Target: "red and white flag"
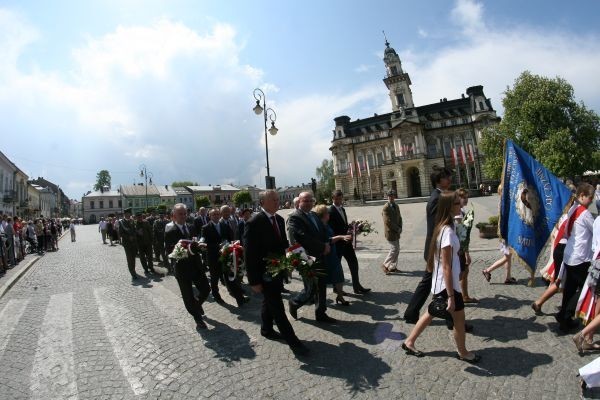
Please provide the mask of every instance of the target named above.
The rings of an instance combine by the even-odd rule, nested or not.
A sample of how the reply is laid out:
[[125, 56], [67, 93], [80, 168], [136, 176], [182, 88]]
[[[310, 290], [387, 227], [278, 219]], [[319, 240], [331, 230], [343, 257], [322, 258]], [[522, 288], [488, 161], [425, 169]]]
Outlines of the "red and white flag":
[[461, 161], [463, 165], [466, 165], [467, 163], [466, 157], [463, 146], [460, 146], [459, 149], [459, 153]]
[[473, 144], [468, 144], [467, 146], [469, 158], [469, 162], [471, 163], [475, 162], [474, 161]]
[[353, 168], [352, 164], [354, 163], [348, 162], [348, 166], [350, 170], [350, 174], [352, 178], [354, 177]]
[[361, 166], [359, 161], [357, 161], [357, 173], [359, 177], [362, 177]]
[[457, 157], [456, 150], [453, 146], [451, 149], [451, 153], [452, 165], [455, 166], [457, 165]]

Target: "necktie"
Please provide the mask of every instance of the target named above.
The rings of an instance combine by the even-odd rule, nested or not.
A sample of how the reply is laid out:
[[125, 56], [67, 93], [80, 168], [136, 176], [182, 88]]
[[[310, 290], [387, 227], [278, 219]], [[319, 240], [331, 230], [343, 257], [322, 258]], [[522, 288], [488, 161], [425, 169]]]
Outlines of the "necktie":
[[281, 235], [279, 229], [278, 224], [277, 224], [275, 216], [271, 216], [271, 217], [273, 228], [278, 238], [281, 239]]
[[341, 209], [342, 213], [341, 213], [345, 223], [347, 224], [347, 218], [344, 207], [339, 208]]
[[182, 226], [183, 233], [187, 239], [189, 237], [189, 233], [186, 225], [184, 223]]

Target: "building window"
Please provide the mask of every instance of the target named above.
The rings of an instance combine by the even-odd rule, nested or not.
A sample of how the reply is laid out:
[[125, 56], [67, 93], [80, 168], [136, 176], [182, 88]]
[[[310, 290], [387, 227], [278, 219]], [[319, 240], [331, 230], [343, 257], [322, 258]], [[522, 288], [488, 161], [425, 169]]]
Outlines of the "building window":
[[462, 119], [462, 123], [464, 124], [468, 124], [470, 122], [468, 117], [463, 117]]
[[110, 208], [112, 209], [114, 205], [113, 200], [109, 200], [109, 208]]
[[367, 160], [369, 168], [373, 168], [374, 166], [374, 159], [372, 154], [368, 154], [367, 156]]
[[100, 200], [102, 201], [99, 201], [99, 208], [102, 209], [104, 208], [104, 201]]
[[399, 106], [401, 106], [405, 105], [404, 93], [400, 93], [396, 95], [397, 102]]
[[122, 208], [122, 200], [118, 200], [118, 207], [121, 208]]
[[394, 76], [398, 74], [398, 71], [396, 66], [391, 66], [390, 69], [391, 75]]
[[364, 163], [364, 159], [362, 155], [359, 155], [357, 159], [359, 166], [360, 170], [365, 170], [366, 168], [365, 164]]
[[451, 121], [451, 125], [454, 126], [458, 124], [457, 120], [456, 119], [452, 119]]
[[479, 101], [479, 107], [482, 112], [484, 110], [484, 106], [482, 101]]
[[129, 201], [128, 204], [129, 207], [133, 207], [133, 201]]
[[377, 153], [377, 164], [381, 166], [382, 165], [384, 164], [384, 160], [383, 153], [379, 152], [381, 153]]
[[137, 199], [134, 199], [134, 203], [136, 208], [140, 206], [140, 204], [139, 199], [135, 198]]
[[95, 203], [94, 201], [90, 201], [90, 207], [91, 209], [95, 209]]
[[433, 156], [431, 155], [436, 155], [437, 151], [437, 147], [435, 143], [433, 144], [429, 144], [427, 145], [427, 149], [428, 155]]

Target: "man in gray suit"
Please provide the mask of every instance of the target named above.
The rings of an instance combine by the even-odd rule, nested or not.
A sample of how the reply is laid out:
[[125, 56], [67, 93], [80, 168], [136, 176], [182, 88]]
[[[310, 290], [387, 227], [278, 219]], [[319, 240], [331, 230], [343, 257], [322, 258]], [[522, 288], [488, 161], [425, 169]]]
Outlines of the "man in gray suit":
[[[313, 256], [324, 266], [325, 261], [324, 256], [331, 251], [326, 228], [316, 214], [311, 211], [315, 202], [313, 195], [309, 192], [302, 192], [299, 196], [299, 208], [290, 215], [288, 222], [288, 230], [291, 238], [290, 242], [300, 244], [306, 251], [309, 256]], [[320, 322], [337, 322], [334, 318], [329, 317], [326, 313], [326, 276], [318, 276], [316, 284], [305, 282], [305, 289], [293, 299], [289, 300], [289, 311], [293, 318], [297, 320], [297, 310], [309, 300], [316, 285], [316, 311], [315, 309], [316, 320]]]
[[395, 202], [396, 193], [393, 189], [388, 192], [388, 201], [384, 206], [382, 212], [384, 227], [384, 235], [390, 246], [390, 250], [382, 265], [382, 269], [386, 275], [397, 271], [397, 263], [400, 249], [399, 242], [400, 236], [402, 232], [402, 218], [399, 207]]

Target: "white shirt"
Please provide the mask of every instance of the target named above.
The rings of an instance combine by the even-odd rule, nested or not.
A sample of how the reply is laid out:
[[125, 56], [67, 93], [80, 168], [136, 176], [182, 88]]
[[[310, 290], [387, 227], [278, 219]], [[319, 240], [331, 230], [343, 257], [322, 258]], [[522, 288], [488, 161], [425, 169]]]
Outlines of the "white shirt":
[[599, 216], [594, 220], [593, 227], [593, 236], [592, 243], [593, 259], [596, 259], [598, 255], [600, 252], [600, 216]]
[[460, 243], [457, 235], [452, 227], [446, 226], [442, 230], [438, 236], [436, 243], [434, 266], [432, 278], [432, 287], [431, 292], [436, 295], [446, 289], [446, 288], [440, 250], [452, 246], [452, 275], [453, 287], [455, 292], [461, 292], [460, 279], [460, 262], [458, 254], [460, 247]]
[[568, 238], [564, 254], [564, 263], [568, 265], [573, 266], [586, 262], [591, 261], [593, 253], [592, 252], [592, 241], [594, 220], [589, 210], [584, 210], [575, 221], [572, 228], [571, 234]]
[[99, 229], [101, 230], [105, 230], [107, 229], [106, 224], [107, 226], [106, 221], [100, 221], [99, 224]]

